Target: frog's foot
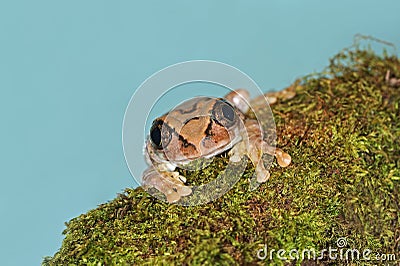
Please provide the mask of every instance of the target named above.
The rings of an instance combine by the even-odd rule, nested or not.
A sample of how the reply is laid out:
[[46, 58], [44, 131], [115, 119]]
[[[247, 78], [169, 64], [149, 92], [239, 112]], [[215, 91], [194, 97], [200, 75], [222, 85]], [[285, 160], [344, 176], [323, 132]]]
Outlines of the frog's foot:
[[266, 169], [261, 156], [260, 154], [264, 154], [265, 153], [269, 154], [274, 155], [277, 159], [278, 164], [282, 167], [287, 167], [291, 162], [291, 157], [289, 154], [278, 148], [272, 149], [274, 148], [270, 146], [264, 142], [262, 146], [263, 147], [262, 151], [257, 150], [259, 149], [254, 149], [250, 151], [249, 156], [252, 162], [256, 167], [255, 172], [257, 178], [257, 182], [259, 183], [263, 183], [267, 181], [268, 180], [270, 176], [270, 172]]
[[265, 95], [271, 105], [275, 103], [279, 100], [285, 101], [286, 100], [292, 99], [296, 94], [292, 86], [289, 87], [283, 90], [275, 92], [270, 92], [265, 94]]
[[144, 172], [143, 177], [143, 185], [146, 190], [152, 187], [156, 188], [158, 190], [165, 195], [168, 202], [170, 203], [174, 203], [180, 200], [181, 197], [190, 195], [192, 193], [192, 189], [188, 186], [185, 186], [184, 183], [186, 180], [184, 176], [180, 176], [178, 172], [169, 172], [165, 171], [161, 172], [157, 171], [154, 167], [150, 167]]
[[262, 146], [262, 152], [270, 155], [274, 155], [277, 159], [278, 164], [282, 167], [287, 167], [291, 162], [291, 156], [287, 153], [282, 150], [282, 149], [271, 146], [264, 142]]
[[260, 95], [251, 100], [250, 103], [251, 106], [263, 106], [265, 105], [265, 101], [267, 98], [269, 105], [275, 104], [278, 100], [285, 101], [293, 98], [296, 94], [295, 89], [298, 83], [294, 83], [294, 84], [290, 86], [283, 90], [274, 92], [268, 92], [262, 95]]
[[258, 183], [263, 183], [267, 181], [269, 179], [270, 175], [269, 171], [265, 168], [264, 162], [262, 159], [262, 150], [260, 150], [260, 146], [252, 145], [250, 143], [248, 154], [248, 156], [252, 163], [255, 167], [255, 172], [253, 178], [255, 178]]
[[243, 141], [236, 145], [231, 149], [229, 153], [231, 162], [239, 162], [244, 155], [247, 155], [255, 167], [255, 173], [253, 178], [257, 178], [256, 179], [258, 183], [263, 183], [267, 181], [269, 179], [270, 175], [269, 171], [266, 169], [262, 160], [262, 154], [260, 149], [255, 145], [250, 144], [249, 147], [246, 147], [246, 143]]

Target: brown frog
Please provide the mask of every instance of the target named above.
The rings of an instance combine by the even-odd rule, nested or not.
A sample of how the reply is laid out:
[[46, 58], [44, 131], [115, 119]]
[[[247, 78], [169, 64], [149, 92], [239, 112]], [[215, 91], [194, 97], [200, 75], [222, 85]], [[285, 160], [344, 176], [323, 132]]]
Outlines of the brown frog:
[[[178, 202], [181, 197], [192, 194], [192, 189], [185, 185], [187, 179], [174, 170], [178, 167], [182, 167], [198, 159], [208, 159], [229, 150], [230, 161], [237, 162], [241, 160], [242, 156], [246, 155], [256, 167], [255, 171], [257, 182], [262, 183], [268, 180], [270, 174], [261, 161], [264, 153], [274, 155], [282, 168], [289, 165], [291, 161], [290, 155], [277, 148], [271, 146], [262, 139], [262, 129], [257, 120], [249, 118], [246, 114], [252, 104], [251, 100], [249, 105], [249, 93], [243, 89], [239, 89], [228, 94], [223, 98], [197, 97], [184, 102], [166, 114], [154, 120], [145, 147], [145, 154], [149, 167], [143, 174], [143, 185], [146, 189], [153, 187], [162, 192], [170, 203]], [[278, 97], [288, 98], [293, 97], [293, 93], [283, 91], [278, 93], [270, 93], [265, 95], [273, 104]], [[255, 102], [261, 100], [256, 98]]]

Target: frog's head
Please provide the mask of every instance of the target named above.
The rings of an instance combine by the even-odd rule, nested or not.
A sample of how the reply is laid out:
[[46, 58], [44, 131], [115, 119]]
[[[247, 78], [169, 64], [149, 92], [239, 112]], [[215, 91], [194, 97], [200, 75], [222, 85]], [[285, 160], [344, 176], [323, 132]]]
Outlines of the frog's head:
[[223, 98], [197, 97], [180, 104], [166, 114], [154, 120], [150, 132], [146, 146], [148, 154], [153, 161], [162, 162], [168, 162], [177, 165], [183, 165], [200, 158], [210, 158], [227, 150], [241, 140], [241, 134], [243, 127], [242, 119], [244, 118], [243, 113]]

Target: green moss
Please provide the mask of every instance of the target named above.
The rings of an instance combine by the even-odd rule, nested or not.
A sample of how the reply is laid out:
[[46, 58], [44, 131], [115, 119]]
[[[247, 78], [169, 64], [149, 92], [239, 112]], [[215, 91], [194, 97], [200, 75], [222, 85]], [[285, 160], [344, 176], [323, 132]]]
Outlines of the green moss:
[[[253, 170], [250, 164], [241, 180], [224, 196], [206, 205], [186, 207], [165, 204], [150, 196], [140, 188], [127, 190], [115, 199], [68, 222], [62, 247], [55, 255], [44, 260], [43, 265], [74, 265], [153, 264], [186, 263], [200, 265], [263, 264], [271, 261], [259, 261], [256, 252], [266, 244], [270, 248], [286, 250], [312, 248], [320, 250], [329, 246], [336, 247], [336, 240], [340, 237], [348, 237], [349, 247], [362, 249], [366, 248], [383, 253], [395, 253], [400, 259], [400, 207], [399, 203], [400, 173], [400, 88], [391, 85], [384, 79], [388, 69], [394, 77], [400, 77], [400, 63], [397, 57], [385, 55], [380, 57], [369, 50], [348, 49], [335, 56], [323, 74], [313, 75], [293, 84], [297, 94], [293, 99], [278, 103], [272, 107], [277, 125], [278, 145], [292, 155], [292, 164], [286, 168], [281, 168], [274, 163], [270, 180], [254, 191], [249, 191], [248, 177], [252, 175]], [[216, 175], [226, 160], [223, 156], [212, 165], [203, 171], [210, 178]], [[195, 180], [199, 173], [186, 172], [188, 180]], [[283, 262], [275, 258], [274, 263]]]

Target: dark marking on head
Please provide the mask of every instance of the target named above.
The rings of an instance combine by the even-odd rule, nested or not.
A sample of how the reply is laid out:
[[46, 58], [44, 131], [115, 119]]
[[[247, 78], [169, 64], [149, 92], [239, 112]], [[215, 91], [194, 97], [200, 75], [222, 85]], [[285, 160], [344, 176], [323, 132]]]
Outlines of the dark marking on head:
[[207, 137], [210, 136], [211, 136], [215, 133], [212, 132], [213, 122], [215, 120], [211, 119], [210, 120], [210, 121], [206, 130], [205, 133]]
[[188, 114], [193, 112], [197, 110], [199, 102], [196, 102], [192, 107], [192, 108], [188, 110], [182, 109], [174, 109], [177, 111], [181, 114]]
[[193, 117], [188, 119], [184, 122], [184, 126], [185, 125], [191, 121], [194, 120], [198, 120], [201, 118], [199, 117]]
[[190, 157], [198, 152], [196, 146], [191, 143], [184, 138], [185, 137], [179, 136], [179, 139], [181, 143], [180, 151], [181, 149], [182, 154], [188, 157]]

